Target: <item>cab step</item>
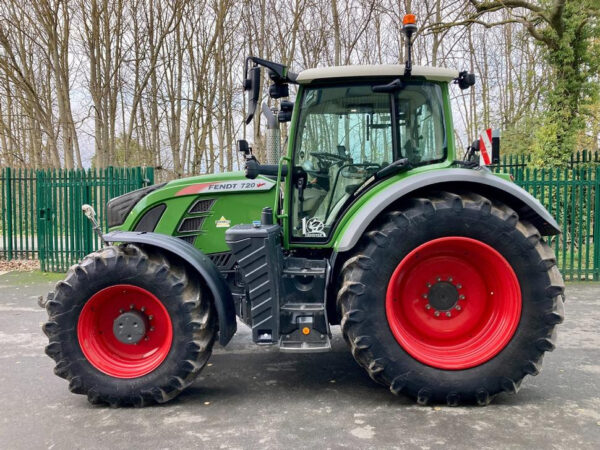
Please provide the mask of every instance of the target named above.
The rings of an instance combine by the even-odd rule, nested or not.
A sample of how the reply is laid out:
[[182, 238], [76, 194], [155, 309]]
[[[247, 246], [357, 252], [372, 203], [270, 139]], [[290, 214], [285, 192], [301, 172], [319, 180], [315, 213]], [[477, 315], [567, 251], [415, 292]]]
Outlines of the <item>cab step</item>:
[[281, 333], [279, 343], [280, 350], [283, 352], [295, 352], [299, 353], [310, 352], [325, 352], [331, 349], [330, 335], [331, 335], [325, 309], [323, 303], [286, 303], [280, 307], [280, 327]]

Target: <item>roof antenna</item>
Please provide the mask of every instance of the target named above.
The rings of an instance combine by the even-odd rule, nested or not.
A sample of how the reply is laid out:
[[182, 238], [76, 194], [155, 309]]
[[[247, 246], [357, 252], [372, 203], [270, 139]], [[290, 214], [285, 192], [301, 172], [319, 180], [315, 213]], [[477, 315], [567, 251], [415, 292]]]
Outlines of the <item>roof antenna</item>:
[[412, 36], [417, 30], [415, 14], [406, 14], [403, 18], [403, 26], [401, 30], [406, 37], [406, 48], [407, 58], [405, 66], [404, 76], [409, 77], [411, 76], [412, 68]]

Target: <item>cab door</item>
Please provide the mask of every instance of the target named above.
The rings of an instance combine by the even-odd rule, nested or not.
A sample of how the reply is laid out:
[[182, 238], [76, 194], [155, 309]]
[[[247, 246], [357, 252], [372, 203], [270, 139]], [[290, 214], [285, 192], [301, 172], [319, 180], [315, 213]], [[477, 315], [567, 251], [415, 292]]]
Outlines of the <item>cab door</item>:
[[293, 164], [306, 178], [304, 186], [292, 182], [290, 214], [290, 242], [326, 242], [329, 238], [341, 209], [356, 190], [377, 171], [394, 160], [391, 122], [390, 95], [386, 93], [374, 93], [371, 84], [354, 84], [305, 88], [300, 105], [301, 109], [297, 125]]

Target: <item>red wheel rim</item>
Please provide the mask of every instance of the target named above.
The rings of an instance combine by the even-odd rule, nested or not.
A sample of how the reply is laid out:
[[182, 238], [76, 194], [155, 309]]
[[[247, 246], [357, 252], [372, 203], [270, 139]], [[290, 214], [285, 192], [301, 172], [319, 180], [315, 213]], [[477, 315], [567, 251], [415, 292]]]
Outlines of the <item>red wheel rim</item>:
[[[108, 287], [94, 294], [85, 304], [79, 317], [77, 328], [78, 340], [85, 357], [95, 368], [108, 375], [119, 378], [136, 378], [150, 373], [162, 363], [170, 351], [173, 335], [171, 319], [163, 303], [150, 292], [140, 287], [126, 284], [121, 284]], [[135, 344], [120, 342], [113, 331], [114, 321], [127, 311], [133, 311], [143, 318], [145, 335]]]
[[482, 364], [497, 355], [510, 341], [520, 321], [521, 309], [521, 294], [519, 282], [511, 266], [501, 254], [485, 243], [465, 237], [444, 237], [422, 244], [407, 255], [396, 268], [389, 281], [386, 299], [386, 312], [389, 325], [394, 337], [404, 350], [420, 362], [440, 369], [453, 370], [465, 369]]

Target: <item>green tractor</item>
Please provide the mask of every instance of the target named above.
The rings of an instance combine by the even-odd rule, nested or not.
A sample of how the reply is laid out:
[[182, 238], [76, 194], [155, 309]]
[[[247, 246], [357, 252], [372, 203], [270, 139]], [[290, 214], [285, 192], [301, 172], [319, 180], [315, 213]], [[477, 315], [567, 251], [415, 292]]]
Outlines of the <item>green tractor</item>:
[[[558, 224], [537, 200], [512, 182], [508, 175], [494, 174], [485, 166], [497, 160], [498, 137], [486, 133], [459, 159], [454, 142], [449, 90], [470, 88], [476, 81], [472, 73], [412, 65], [410, 51], [415, 25], [409, 16], [404, 26], [408, 58], [404, 65], [351, 66], [308, 69], [297, 74], [282, 65], [254, 57], [246, 58], [245, 79], [250, 123], [261, 97], [261, 69], [268, 73], [270, 98], [279, 99], [279, 110], [262, 107], [267, 120], [266, 161], [260, 163], [245, 140], [237, 143], [245, 158], [245, 171], [193, 177], [141, 189], [111, 200], [106, 207], [110, 232], [102, 236], [106, 246], [74, 265], [45, 301], [49, 319], [43, 328], [50, 341], [45, 352], [56, 361], [55, 374], [68, 380], [71, 392], [87, 395], [89, 402], [138, 406], [169, 401], [190, 385], [209, 359], [215, 340], [225, 347], [235, 333], [238, 319], [250, 328], [256, 345], [278, 345], [281, 351], [306, 353], [330, 350], [331, 326], [338, 324], [355, 359], [375, 381], [422, 404], [488, 404], [499, 392], [516, 392], [525, 376], [538, 374], [544, 353], [554, 349], [556, 325], [563, 320], [564, 285], [553, 252], [542, 237], [559, 234]], [[279, 124], [290, 121], [286, 152], [280, 152]], [[296, 102], [281, 100], [289, 95], [289, 84], [297, 84]]]

